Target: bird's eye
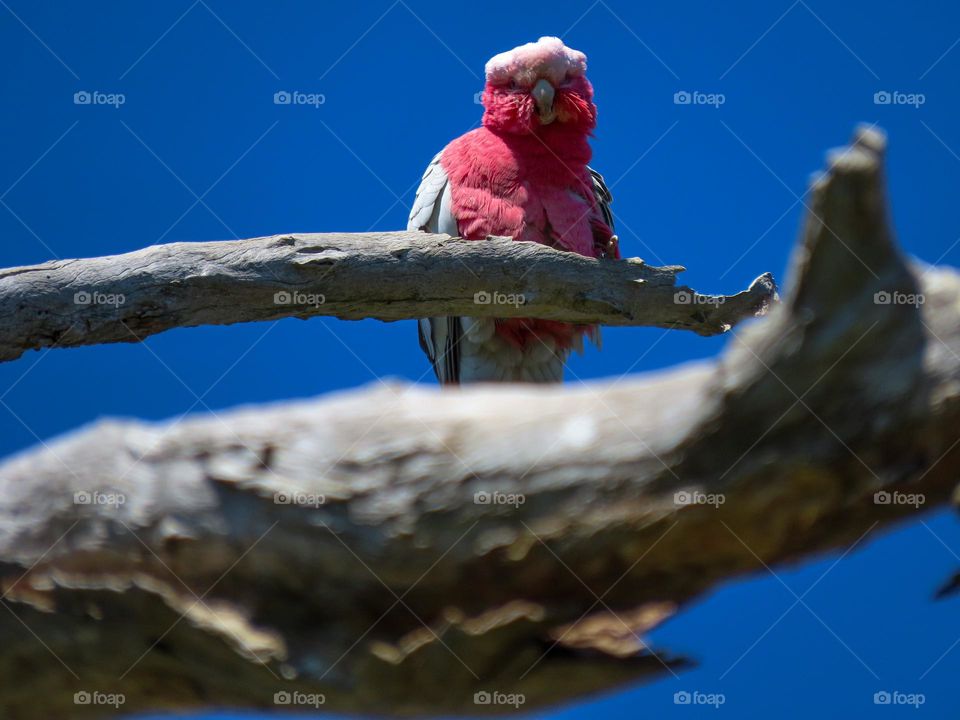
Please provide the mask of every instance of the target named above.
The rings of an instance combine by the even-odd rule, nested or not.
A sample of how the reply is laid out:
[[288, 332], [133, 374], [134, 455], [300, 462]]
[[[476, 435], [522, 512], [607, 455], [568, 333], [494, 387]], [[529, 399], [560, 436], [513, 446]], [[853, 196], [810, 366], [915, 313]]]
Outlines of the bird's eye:
[[514, 79], [511, 79], [509, 85], [508, 84], [508, 89], [512, 91], [518, 90], [520, 87], [519, 83]]

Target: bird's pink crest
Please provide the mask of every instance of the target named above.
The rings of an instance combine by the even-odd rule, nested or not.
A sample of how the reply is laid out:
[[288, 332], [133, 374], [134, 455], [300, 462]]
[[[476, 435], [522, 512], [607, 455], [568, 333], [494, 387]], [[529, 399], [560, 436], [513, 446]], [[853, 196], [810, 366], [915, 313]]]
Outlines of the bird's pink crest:
[[538, 41], [522, 45], [493, 57], [486, 64], [486, 82], [496, 85], [513, 81], [521, 85], [532, 85], [540, 76], [558, 85], [566, 78], [582, 76], [586, 73], [586, 57], [584, 53], [568, 47], [557, 37], [541, 37]]
[[567, 47], [557, 37], [542, 37], [536, 42], [526, 44], [495, 56], [486, 64], [486, 84], [483, 95], [484, 114], [484, 126], [500, 131], [518, 134], [534, 133], [555, 121], [575, 133], [590, 134], [596, 122], [596, 109], [593, 103], [593, 89], [586, 77], [586, 56], [581, 52]]

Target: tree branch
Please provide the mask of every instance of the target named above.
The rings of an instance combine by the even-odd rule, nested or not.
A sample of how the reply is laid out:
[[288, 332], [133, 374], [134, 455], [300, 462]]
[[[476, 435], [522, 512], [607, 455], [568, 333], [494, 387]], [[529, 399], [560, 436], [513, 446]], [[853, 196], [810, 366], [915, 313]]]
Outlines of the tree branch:
[[15, 359], [29, 349], [134, 341], [174, 328], [326, 315], [346, 319], [378, 318], [385, 321], [447, 315], [531, 317], [610, 325], [639, 325], [688, 329], [703, 335], [719, 334], [743, 319], [762, 313], [777, 295], [772, 275], [763, 274], [746, 290], [732, 296], [705, 296], [675, 282], [680, 266], [654, 267], [636, 258], [622, 261], [597, 260], [535, 244], [499, 238], [479, 242], [414, 232], [295, 234], [226, 242], [180, 243], [153, 246], [123, 255], [77, 260], [57, 260], [34, 266], [0, 270], [0, 361]]
[[645, 633], [719, 582], [787, 560], [860, 544], [875, 529], [945, 503], [960, 471], [956, 429], [960, 414], [960, 275], [951, 270], [907, 266], [892, 241], [882, 176], [883, 139], [875, 132], [860, 131], [851, 147], [832, 158], [827, 174], [815, 184], [787, 296], [768, 318], [734, 334], [731, 348], [718, 363], [703, 363], [643, 379], [555, 388], [500, 386], [444, 392], [417, 386], [389, 385], [307, 402], [243, 410], [163, 425], [107, 420], [0, 464], [0, 573], [7, 612], [0, 613], [1, 713], [10, 718], [96, 717], [103, 708], [72, 704], [73, 692], [123, 693], [127, 711], [218, 706], [274, 709], [277, 692], [321, 693], [329, 712], [447, 715], [513, 711], [509, 704], [475, 704], [475, 692], [500, 692], [527, 711], [680, 669], [687, 662], [641, 640]]

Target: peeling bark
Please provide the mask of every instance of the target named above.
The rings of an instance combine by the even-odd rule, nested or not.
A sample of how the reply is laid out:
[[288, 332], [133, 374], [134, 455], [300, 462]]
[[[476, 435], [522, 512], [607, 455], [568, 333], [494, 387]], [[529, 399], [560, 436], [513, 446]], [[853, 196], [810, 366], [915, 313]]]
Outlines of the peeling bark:
[[761, 315], [777, 295], [771, 274], [760, 275], [746, 290], [731, 296], [705, 295], [675, 283], [682, 266], [651, 267], [638, 258], [623, 260], [598, 260], [528, 242], [514, 242], [501, 237], [479, 242], [414, 232], [295, 234], [226, 242], [160, 244], [122, 255], [78, 260], [59, 260], [28, 267], [0, 269], [0, 361], [14, 360], [30, 349], [135, 341], [172, 328], [319, 316], [352, 319], [375, 318], [388, 321], [446, 315], [529, 317], [611, 325], [639, 325], [687, 329], [703, 335], [722, 333], [745, 318]]

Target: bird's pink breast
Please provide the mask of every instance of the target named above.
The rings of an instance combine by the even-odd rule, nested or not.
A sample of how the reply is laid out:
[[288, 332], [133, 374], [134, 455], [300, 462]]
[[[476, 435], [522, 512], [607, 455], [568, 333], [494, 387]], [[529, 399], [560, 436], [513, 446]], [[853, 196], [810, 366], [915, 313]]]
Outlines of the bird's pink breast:
[[[595, 202], [587, 164], [591, 156], [585, 135], [548, 135], [549, 145], [536, 136], [503, 136], [482, 127], [457, 138], [442, 153], [441, 163], [449, 178], [453, 213], [462, 237], [476, 241], [492, 235], [535, 242], [592, 257], [596, 254], [591, 222]], [[588, 331], [588, 327], [534, 319], [497, 320], [497, 334], [513, 344], [523, 347], [539, 338], [549, 337], [560, 347], [569, 348], [575, 336]]]
[[589, 256], [595, 255], [590, 221], [593, 203], [586, 167], [589, 154], [584, 159], [579, 144], [573, 158], [567, 157], [562, 148], [548, 147], [537, 137], [529, 136], [506, 139], [485, 128], [479, 128], [453, 141], [445, 150], [441, 162], [451, 183], [452, 209], [462, 236], [467, 239], [483, 239], [490, 235], [507, 236], [517, 240], [532, 241]]

